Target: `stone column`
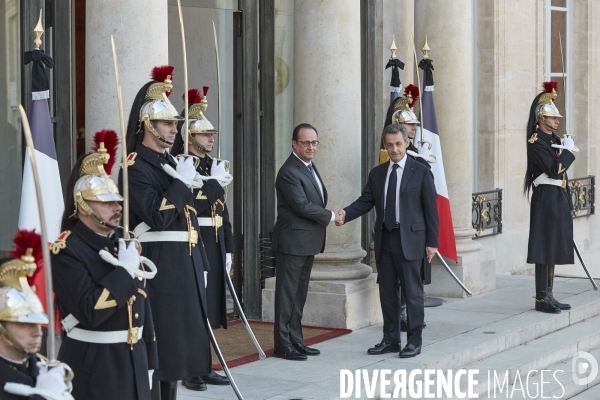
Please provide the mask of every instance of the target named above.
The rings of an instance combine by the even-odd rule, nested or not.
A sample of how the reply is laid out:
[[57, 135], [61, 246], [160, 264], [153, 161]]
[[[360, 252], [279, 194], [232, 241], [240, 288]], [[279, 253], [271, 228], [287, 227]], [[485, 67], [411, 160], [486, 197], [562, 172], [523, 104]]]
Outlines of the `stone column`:
[[[415, 3], [415, 38], [417, 49], [421, 49], [426, 34], [431, 51], [429, 56], [434, 62], [434, 97], [446, 176], [458, 253], [458, 266], [452, 269], [468, 288], [475, 294], [490, 290], [495, 288], [495, 263], [493, 250], [482, 250], [479, 242], [472, 240], [473, 233], [471, 210], [473, 179], [473, 137], [475, 133], [473, 119], [473, 103], [476, 95], [473, 78], [473, 46], [475, 38], [473, 32], [472, 0], [458, 0], [444, 3], [442, 8], [439, 0], [421, 0]], [[462, 291], [441, 266], [432, 268], [432, 284], [426, 287], [426, 293], [447, 296], [463, 296]], [[449, 265], [456, 264], [450, 260]]]
[[[139, 89], [150, 80], [150, 74], [153, 67], [168, 64], [168, 33], [167, 2], [163, 0], [146, 0], [142, 3], [131, 0], [109, 0], [105, 1], [88, 1], [86, 7], [86, 151], [92, 146], [94, 133], [102, 129], [114, 129], [120, 136], [120, 123], [110, 35], [114, 37], [118, 57], [126, 128], [131, 105]], [[182, 71], [175, 71], [179, 79], [183, 79]], [[112, 172], [119, 171], [115, 167]]]
[[[322, 1], [296, 1], [294, 13], [294, 125], [304, 122], [313, 124], [319, 132], [320, 147], [314, 160], [329, 194], [327, 209], [333, 210], [345, 207], [355, 200], [361, 192], [361, 59], [360, 6], [359, 2], [340, 0]], [[353, 329], [379, 322], [381, 317], [376, 310], [379, 304], [377, 288], [371, 266], [360, 263], [366, 252], [361, 247], [361, 234], [360, 219], [337, 228], [333, 222], [328, 226], [325, 252], [316, 256], [311, 278], [307, 303], [304, 312], [303, 324], [349, 328]], [[268, 289], [274, 286], [274, 282], [267, 282], [267, 289], [263, 301], [263, 319], [270, 319], [272, 312]]]

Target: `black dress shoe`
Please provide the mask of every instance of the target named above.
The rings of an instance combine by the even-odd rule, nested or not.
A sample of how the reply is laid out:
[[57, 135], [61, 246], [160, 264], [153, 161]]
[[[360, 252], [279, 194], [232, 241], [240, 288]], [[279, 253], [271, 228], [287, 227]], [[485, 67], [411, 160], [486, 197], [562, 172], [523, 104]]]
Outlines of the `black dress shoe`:
[[199, 391], [206, 391], [207, 389], [206, 383], [203, 380], [200, 376], [194, 376], [189, 378], [182, 380], [182, 385], [188, 389], [190, 390]]
[[401, 346], [397, 343], [390, 343], [383, 341], [378, 344], [374, 345], [376, 346], [368, 349], [368, 354], [373, 355], [379, 355], [392, 352], [398, 352]]
[[307, 360], [307, 356], [299, 352], [292, 346], [287, 346], [282, 348], [278, 348], [274, 350], [273, 355], [275, 357], [284, 359], [289, 360], [300, 361]]
[[229, 379], [225, 376], [220, 375], [218, 374], [213, 370], [211, 370], [210, 374], [201, 377], [203, 381], [207, 384], [214, 385], [229, 385]]
[[419, 354], [421, 353], [421, 345], [417, 346], [416, 346], [412, 344], [407, 344], [402, 350], [399, 355], [400, 358], [407, 358], [414, 357]]
[[320, 351], [317, 349], [308, 347], [303, 343], [293, 343], [293, 346], [297, 352], [307, 356], [315, 356], [320, 354]]

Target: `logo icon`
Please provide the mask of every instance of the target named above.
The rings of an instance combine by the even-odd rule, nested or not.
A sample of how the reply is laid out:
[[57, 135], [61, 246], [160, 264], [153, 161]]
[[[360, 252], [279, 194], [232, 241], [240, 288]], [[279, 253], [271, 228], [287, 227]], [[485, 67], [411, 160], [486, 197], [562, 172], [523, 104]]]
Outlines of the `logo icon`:
[[586, 385], [591, 382], [597, 377], [599, 368], [598, 363], [594, 356], [587, 352], [579, 351], [572, 357], [572, 378], [575, 384], [582, 385]]

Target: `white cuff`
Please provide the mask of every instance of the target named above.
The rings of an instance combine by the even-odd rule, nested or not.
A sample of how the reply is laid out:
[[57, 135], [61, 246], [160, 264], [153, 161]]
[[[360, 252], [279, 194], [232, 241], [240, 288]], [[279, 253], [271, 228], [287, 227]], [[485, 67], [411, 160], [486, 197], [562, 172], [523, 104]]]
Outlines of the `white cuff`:
[[332, 215], [330, 222], [336, 221], [335, 220], [335, 212], [333, 211], [331, 211]]

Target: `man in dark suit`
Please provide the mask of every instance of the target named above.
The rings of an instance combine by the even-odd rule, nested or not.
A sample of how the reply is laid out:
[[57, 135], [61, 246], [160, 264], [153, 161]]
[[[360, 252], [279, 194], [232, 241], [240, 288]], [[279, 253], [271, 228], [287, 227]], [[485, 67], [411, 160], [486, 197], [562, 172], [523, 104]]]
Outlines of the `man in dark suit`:
[[274, 231], [273, 242], [276, 264], [276, 290], [275, 297], [274, 356], [290, 360], [306, 360], [308, 355], [320, 355], [319, 350], [305, 346], [302, 334], [301, 322], [303, 310], [306, 301], [310, 275], [315, 255], [323, 252], [325, 246], [326, 226], [335, 219], [335, 213], [326, 209], [327, 193], [325, 186], [312, 160], [316, 153], [319, 142], [317, 130], [309, 124], [300, 124], [293, 130], [292, 141], [293, 152], [280, 169], [276, 178], [277, 208], [278, 213]]
[[[380, 288], [380, 299], [384, 321], [382, 341], [374, 347], [368, 350], [368, 354], [381, 354], [399, 351], [402, 358], [413, 357], [421, 353], [422, 333], [424, 315], [423, 277], [421, 265], [424, 257], [430, 262], [438, 248], [438, 218], [436, 200], [436, 191], [431, 173], [427, 167], [406, 155], [409, 139], [405, 128], [397, 124], [392, 124], [385, 128], [382, 135], [383, 142], [390, 156], [390, 161], [371, 169], [367, 183], [358, 199], [339, 213], [335, 220], [337, 225], [353, 220], [376, 208], [375, 237], [375, 253], [378, 269], [378, 281]], [[398, 306], [398, 280], [406, 296], [408, 320], [407, 345], [400, 351], [400, 310]]]

